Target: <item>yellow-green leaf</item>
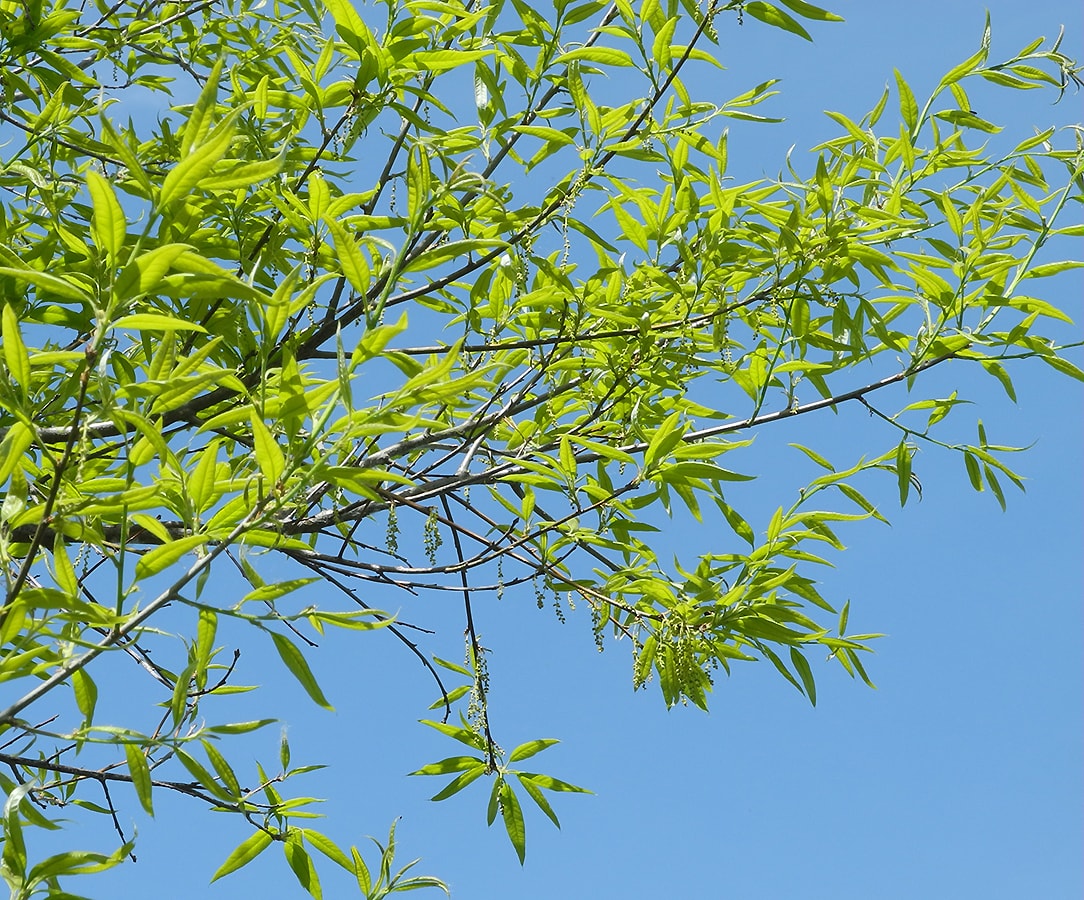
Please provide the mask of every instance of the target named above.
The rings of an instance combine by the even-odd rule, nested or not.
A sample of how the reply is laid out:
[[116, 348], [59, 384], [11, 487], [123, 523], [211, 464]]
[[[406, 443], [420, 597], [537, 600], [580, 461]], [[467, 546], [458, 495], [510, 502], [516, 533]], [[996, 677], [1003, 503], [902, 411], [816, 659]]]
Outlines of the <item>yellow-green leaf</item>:
[[329, 218], [325, 220], [332, 236], [343, 273], [354, 289], [358, 294], [363, 295], [368, 291], [370, 283], [370, 269], [356, 241], [336, 220]]
[[272, 484], [277, 483], [285, 468], [285, 460], [281, 449], [278, 445], [270, 431], [254, 409], [250, 414], [250, 419], [253, 431], [254, 451], [257, 464], [265, 478]]
[[145, 811], [150, 815], [154, 815], [152, 799], [152, 786], [150, 770], [145, 754], [139, 746], [131, 743], [125, 743], [124, 747], [129, 771], [136, 794]]
[[123, 246], [126, 234], [126, 218], [110, 183], [101, 175], [92, 169], [86, 175], [88, 189], [93, 205], [93, 213], [91, 225], [91, 234], [96, 246], [104, 253], [110, 262], [115, 262]]
[[261, 830], [254, 833], [239, 844], [215, 873], [212, 878], [212, 882], [243, 867], [262, 853], [272, 842], [272, 837], [270, 833]]
[[6, 303], [3, 308], [0, 324], [0, 334], [3, 340], [3, 355], [10, 375], [14, 382], [26, 390], [30, 386], [31, 372], [28, 352], [22, 340], [18, 318], [11, 303]]
[[165, 207], [178, 199], [185, 197], [197, 187], [203, 179], [227, 152], [234, 136], [236, 119], [245, 107], [241, 106], [233, 110], [209, 135], [206, 142], [196, 147], [170, 170], [163, 182], [158, 202], [159, 207]]
[[182, 330], [206, 333], [206, 328], [196, 323], [161, 314], [136, 314], [122, 317], [113, 323], [113, 328], [141, 331], [164, 331]]
[[144, 580], [162, 571], [196, 548], [203, 545], [207, 539], [205, 535], [191, 535], [174, 540], [165, 545], [156, 547], [141, 557], [136, 566], [135, 574], [137, 580]]
[[286, 637], [278, 633], [272, 632], [271, 636], [282, 661], [315, 703], [329, 710], [334, 710], [323, 693], [301, 651]]

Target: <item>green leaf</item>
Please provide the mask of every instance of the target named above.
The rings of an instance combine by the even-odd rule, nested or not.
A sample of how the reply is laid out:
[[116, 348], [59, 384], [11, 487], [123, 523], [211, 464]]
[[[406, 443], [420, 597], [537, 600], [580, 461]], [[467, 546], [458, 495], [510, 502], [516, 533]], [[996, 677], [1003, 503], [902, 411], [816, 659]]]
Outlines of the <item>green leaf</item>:
[[116, 329], [125, 330], [163, 332], [180, 331], [192, 331], [200, 333], [207, 333], [207, 329], [197, 323], [162, 314], [134, 314], [119, 318], [111, 324]]
[[409, 63], [412, 68], [435, 73], [445, 72], [491, 55], [492, 50], [457, 50], [445, 49], [443, 50], [425, 50], [414, 53], [409, 57]]
[[[131, 260], [121, 273], [114, 285], [114, 294], [120, 300], [132, 299], [156, 289], [176, 260], [183, 254], [193, 249], [190, 245], [179, 243], [169, 243], [153, 249]], [[157, 318], [179, 321], [159, 314], [144, 314], [152, 320]], [[176, 324], [160, 330], [174, 330]], [[197, 330], [204, 330], [197, 325]]]
[[499, 810], [499, 802], [500, 790], [503, 783], [503, 777], [499, 777], [494, 780], [487, 808], [487, 825], [491, 827]]
[[178, 748], [175, 751], [176, 757], [203, 788], [216, 797], [229, 802], [233, 802], [237, 799], [228, 789], [224, 788], [198, 760], [185, 751]]
[[970, 482], [974, 490], [980, 492], [984, 490], [983, 486], [980, 467], [978, 461], [972, 453], [965, 451], [964, 456], [965, 465]]
[[191, 501], [195, 512], [200, 514], [207, 510], [216, 500], [215, 487], [217, 475], [218, 454], [221, 446], [221, 440], [214, 439], [199, 453], [198, 462], [196, 467], [186, 481], [187, 494]]
[[138, 581], [143, 581], [164, 570], [187, 554], [206, 543], [208, 539], [205, 535], [190, 535], [172, 541], [168, 544], [156, 547], [142, 556], [136, 564], [135, 576]]
[[905, 506], [911, 485], [911, 452], [905, 440], [901, 440], [896, 452], [896, 468], [901, 508]]
[[289, 866], [294, 873], [300, 886], [304, 889], [316, 900], [322, 900], [322, 890], [318, 875], [310, 855], [304, 847], [301, 834], [299, 829], [292, 829], [283, 843], [283, 850]]
[[482, 751], [486, 750], [486, 742], [484, 736], [470, 729], [457, 727], [449, 724], [430, 720], [419, 720], [421, 724], [428, 726], [462, 743]]
[[68, 278], [27, 268], [16, 268], [5, 266], [0, 266], [0, 275], [7, 275], [32, 284], [62, 298], [79, 302], [89, 302], [91, 298], [88, 293]]
[[202, 738], [201, 743], [216, 773], [230, 795], [236, 798], [240, 799], [243, 793], [235, 773], [224, 756], [211, 741]]
[[1084, 261], [1076, 260], [1064, 260], [1060, 261], [1048, 263], [1035, 266], [1027, 270], [1024, 276], [1026, 278], [1037, 278], [1053, 276], [1077, 268], [1084, 267]]
[[560, 742], [555, 739], [538, 739], [519, 745], [513, 750], [509, 756], [509, 762], [517, 762], [530, 757]]
[[257, 411], [253, 409], [250, 414], [255, 458], [261, 472], [270, 485], [277, 484], [285, 469], [285, 458], [281, 449]]
[[444, 759], [438, 762], [429, 764], [409, 774], [414, 775], [440, 775], [471, 770], [479, 765], [485, 766], [485, 760], [478, 757], [468, 756], [458, 756]]
[[560, 823], [556, 814], [542, 792], [533, 782], [530, 778], [517, 772], [517, 778], [528, 795], [545, 815], [550, 819], [557, 828], [560, 828]]
[[336, 29], [345, 42], [359, 54], [368, 49], [373, 39], [370, 31], [358, 14], [351, 0], [323, 0], [323, 5], [331, 12], [336, 24]]
[[812, 706], [816, 707], [816, 688], [811, 669], [807, 660], [800, 650], [796, 647], [792, 646], [790, 652], [792, 663], [804, 686], [806, 695], [809, 699]]
[[551, 776], [534, 773], [523, 772], [518, 774], [522, 777], [527, 777], [538, 786], [550, 791], [559, 792], [567, 792], [591, 794], [593, 792], [585, 788], [579, 787], [555, 778]]
[[247, 105], [233, 109], [226, 117], [208, 136], [206, 141], [195, 147], [170, 170], [163, 181], [158, 200], [158, 206], [163, 209], [178, 200], [185, 198], [197, 188], [200, 182], [227, 153], [236, 131], [236, 120]]
[[665, 458], [668, 453], [681, 442], [684, 431], [681, 421], [682, 417], [681, 412], [674, 412], [657, 428], [649, 443], [644, 455], [644, 470], [649, 471]]
[[784, 5], [805, 18], [822, 21], [830, 21], [841, 22], [845, 20], [842, 17], [836, 14], [800, 0], [780, 0]]
[[272, 835], [266, 831], [260, 830], [251, 835], [238, 845], [214, 874], [211, 880], [213, 882], [224, 876], [241, 868], [246, 865], [262, 853], [272, 842]]
[[80, 669], [72, 673], [72, 685], [77, 705], [87, 724], [92, 722], [98, 695], [97, 686], [85, 669]]
[[294, 676], [312, 700], [322, 707], [331, 711], [334, 709], [327, 700], [319, 686], [304, 656], [298, 647], [291, 642], [286, 636], [276, 632], [270, 632], [271, 636], [280, 657], [287, 668]]
[[31, 380], [31, 370], [28, 352], [22, 340], [18, 318], [11, 303], [5, 303], [0, 321], [0, 336], [3, 340], [3, 355], [10, 375], [13, 381], [25, 390], [29, 389]]
[[359, 295], [364, 295], [368, 292], [370, 283], [370, 269], [356, 241], [335, 219], [327, 218], [325, 221], [333, 238], [339, 262], [343, 272], [350, 284]]
[[510, 784], [506, 781], [502, 781], [500, 789], [500, 808], [508, 836], [516, 851], [521, 865], [525, 862], [525, 826], [521, 806]]
[[909, 133], [914, 135], [918, 119], [918, 107], [912, 91], [897, 68], [894, 72], [898, 91], [901, 115]]
[[126, 235], [126, 218], [113, 190], [108, 181], [93, 169], [88, 169], [86, 175], [87, 184], [93, 206], [91, 234], [96, 246], [104, 253], [109, 261], [115, 262], [123, 246]]
[[556, 65], [566, 64], [574, 61], [624, 67], [634, 67], [635, 63], [627, 52], [613, 48], [596, 46], [579, 48], [566, 52], [555, 60]]
[[31, 462], [24, 454], [34, 442], [34, 432], [25, 422], [17, 421], [9, 428], [7, 433], [0, 442], [0, 488], [4, 485], [10, 476], [24, 464]]
[[744, 4], [744, 11], [755, 18], [775, 27], [777, 27], [802, 37], [807, 40], [812, 41], [812, 37], [800, 23], [787, 13], [772, 5], [758, 0]]
[[352, 874], [356, 871], [352, 862], [340, 848], [329, 838], [323, 834], [309, 829], [298, 829], [306, 841], [325, 856]]
[[1039, 358], [1054, 369], [1079, 381], [1084, 381], [1084, 372], [1074, 364], [1063, 358], [1051, 355], [1042, 354]]
[[436, 802], [441, 801], [459, 792], [483, 775], [487, 774], [488, 768], [481, 760], [477, 765], [461, 773], [429, 800]]
[[129, 773], [138, 798], [144, 810], [150, 815], [154, 815], [152, 800], [152, 787], [151, 776], [148, 761], [141, 747], [132, 743], [125, 743], [124, 747]]

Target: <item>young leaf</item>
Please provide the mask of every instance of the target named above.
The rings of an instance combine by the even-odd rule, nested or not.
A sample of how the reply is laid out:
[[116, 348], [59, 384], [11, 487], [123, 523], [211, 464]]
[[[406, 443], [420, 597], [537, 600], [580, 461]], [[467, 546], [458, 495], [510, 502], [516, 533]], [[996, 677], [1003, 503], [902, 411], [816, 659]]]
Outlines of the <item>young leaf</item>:
[[271, 636], [280, 657], [287, 668], [294, 676], [314, 702], [330, 711], [334, 709], [327, 700], [319, 686], [304, 656], [298, 647], [285, 636], [276, 632], [271, 632]]
[[524, 789], [539, 808], [553, 823], [558, 828], [560, 828], [560, 823], [556, 814], [542, 792], [534, 783], [531, 778], [521, 773], [517, 773], [517, 778]]
[[285, 469], [285, 459], [282, 451], [274, 437], [254, 408], [250, 416], [254, 446], [254, 452], [256, 460], [261, 472], [270, 485], [277, 484]]
[[88, 169], [86, 175], [87, 184], [93, 206], [91, 234], [96, 245], [111, 263], [115, 263], [123, 246], [126, 235], [126, 218], [110, 183], [96, 171]]
[[161, 209], [186, 196], [196, 189], [200, 182], [227, 152], [236, 132], [236, 121], [243, 110], [244, 106], [233, 109], [207, 138], [206, 142], [196, 147], [170, 170], [163, 181], [157, 204]]
[[152, 800], [152, 787], [150, 769], [144, 751], [138, 745], [129, 742], [124, 744], [125, 753], [130, 776], [139, 801], [146, 812], [150, 815], [154, 815]]
[[2, 327], [0, 333], [3, 343], [3, 354], [8, 370], [13, 381], [25, 390], [30, 387], [31, 371], [29, 356], [21, 337], [19, 324], [13, 304], [5, 302], [2, 312]]
[[744, 11], [750, 15], [768, 24], [782, 29], [797, 35], [809, 41], [813, 40], [811, 36], [801, 24], [787, 13], [772, 5], [758, 0], [744, 4]]
[[901, 440], [896, 452], [896, 468], [901, 508], [905, 505], [908, 497], [911, 484], [911, 452], [905, 440]]
[[811, 669], [807, 660], [800, 650], [796, 647], [792, 646], [790, 652], [792, 663], [804, 686], [806, 695], [809, 699], [812, 706], [816, 706], [816, 688]]
[[88, 724], [92, 722], [98, 694], [97, 686], [85, 669], [80, 669], [72, 674], [72, 685], [77, 705], [85, 720]]
[[162, 546], [155, 547], [140, 558], [136, 565], [135, 575], [137, 580], [143, 581], [164, 570], [190, 552], [206, 543], [207, 537], [203, 535], [190, 535], [172, 541]]
[[508, 836], [516, 851], [521, 865], [525, 862], [525, 825], [522, 810], [518, 799], [509, 783], [502, 780], [500, 789], [499, 802], [502, 815]]
[[224, 876], [243, 867], [253, 860], [269, 846], [273, 839], [270, 833], [260, 829], [240, 843], [231, 853], [211, 878], [211, 883]]
[[538, 739], [519, 745], [513, 750], [509, 756], [509, 762], [516, 762], [530, 757], [560, 742], [555, 739]]

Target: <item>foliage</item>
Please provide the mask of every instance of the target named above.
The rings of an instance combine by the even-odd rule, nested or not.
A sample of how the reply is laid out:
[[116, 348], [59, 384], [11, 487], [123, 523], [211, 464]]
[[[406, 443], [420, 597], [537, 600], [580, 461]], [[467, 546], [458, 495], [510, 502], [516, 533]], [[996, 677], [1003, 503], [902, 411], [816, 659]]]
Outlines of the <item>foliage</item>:
[[[521, 1], [406, 0], [360, 11], [347, 0], [54, 3], [0, 0], [0, 293], [4, 366], [0, 370], [0, 552], [6, 579], [1, 621], [3, 873], [14, 897], [65, 896], [59, 879], [116, 865], [131, 853], [111, 789], [123, 785], [148, 814], [164, 790], [244, 818], [253, 829], [213, 877], [236, 871], [276, 842], [301, 886], [321, 897], [312, 850], [352, 873], [367, 898], [443, 883], [393, 870], [394, 827], [373, 875], [355, 846], [346, 851], [307, 824], [315, 798], [284, 796], [279, 787], [315, 766], [293, 767], [285, 736], [276, 766], [239, 774], [229, 748], [271, 720], [222, 721], [215, 701], [248, 688], [236, 682], [238, 647], [263, 642], [319, 706], [330, 704], [308, 661], [324, 629], [377, 630], [401, 640], [433, 674], [442, 719], [425, 723], [473, 751], [422, 766], [415, 775], [453, 775], [434, 800], [489, 778], [488, 822], [500, 817], [521, 860], [525, 851], [523, 796], [558, 823], [545, 793], [584, 790], [554, 777], [511, 768], [555, 742], [534, 738], [504, 753], [491, 733], [485, 651], [474, 620], [477, 601], [531, 583], [539, 603], [559, 592], [588, 605], [597, 643], [624, 639], [634, 650], [634, 685], [657, 682], [665, 703], [706, 707], [715, 674], [739, 660], [766, 659], [814, 703], [813, 651], [862, 679], [870, 635], [847, 633], [848, 609], [821, 595], [813, 573], [841, 543], [836, 523], [884, 517], [858, 486], [870, 472], [895, 478], [901, 505], [922, 487], [911, 466], [920, 445], [960, 454], [971, 484], [1005, 504], [1004, 483], [1022, 484], [980, 422], [975, 443], [948, 442], [939, 427], [964, 399], [926, 395], [892, 411], [893, 384], [917, 391], [935, 367], [980, 366], [1014, 397], [1008, 363], [1035, 357], [1075, 379], [1084, 377], [1040, 328], [1067, 316], [1041, 298], [1043, 280], [1079, 263], [1036, 260], [1052, 238], [1084, 232], [1063, 219], [1083, 189], [1081, 140], [1046, 129], [997, 153], [999, 126], [973, 112], [967, 91], [975, 83], [1060, 94], [1077, 74], [1057, 45], [1034, 41], [1009, 60], [990, 62], [990, 35], [920, 103], [901, 74], [865, 117], [829, 113], [840, 131], [776, 179], [744, 182], [728, 173], [728, 121], [764, 121], [771, 80], [719, 104], [696, 95], [697, 75], [714, 67], [717, 32], [772, 27], [805, 38], [809, 22], [839, 18], [805, 2], [561, 2], [542, 12]], [[778, 422], [834, 409], [859, 403], [884, 422], [885, 443], [841, 464], [798, 446], [823, 472], [761, 524], [736, 509], [732, 483], [752, 478], [751, 435]], [[457, 594], [467, 630], [463, 665], [431, 656], [404, 623], [362, 601], [358, 586]], [[121, 845], [112, 855], [72, 850], [34, 862], [25, 835], [58, 826], [57, 811], [73, 806], [108, 818]], [[690, 516], [726, 533], [725, 549], [668, 566], [651, 539], [659, 513]], [[109, 703], [111, 659], [139, 667], [147, 703]], [[215, 587], [233, 571], [248, 584], [240, 600]]]

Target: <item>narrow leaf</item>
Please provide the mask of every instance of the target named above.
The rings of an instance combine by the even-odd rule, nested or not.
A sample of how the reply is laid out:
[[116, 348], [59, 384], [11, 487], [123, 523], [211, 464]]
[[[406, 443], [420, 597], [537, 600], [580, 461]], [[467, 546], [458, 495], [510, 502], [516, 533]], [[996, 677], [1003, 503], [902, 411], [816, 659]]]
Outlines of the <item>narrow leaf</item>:
[[272, 843], [272, 835], [263, 830], [256, 832], [237, 846], [215, 873], [211, 880], [213, 882], [226, 875], [241, 868], [246, 865], [262, 853]]
[[271, 633], [276, 649], [285, 665], [298, 681], [314, 702], [326, 709], [334, 711], [319, 686], [302, 652], [285, 636], [276, 632]]

